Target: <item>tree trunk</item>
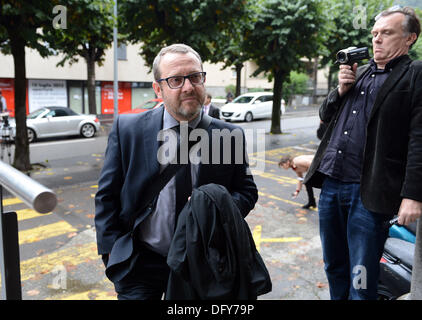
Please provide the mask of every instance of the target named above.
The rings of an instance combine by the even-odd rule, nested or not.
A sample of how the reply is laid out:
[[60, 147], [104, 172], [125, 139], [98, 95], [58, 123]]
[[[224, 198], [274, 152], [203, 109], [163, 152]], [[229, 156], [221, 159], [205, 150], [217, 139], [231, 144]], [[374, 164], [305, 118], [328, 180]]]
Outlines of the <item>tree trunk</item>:
[[281, 110], [280, 112], [281, 107], [282, 91], [284, 78], [285, 78], [284, 74], [280, 71], [275, 71], [274, 74], [273, 100], [272, 118], [270, 134], [278, 134], [282, 133], [281, 128], [281, 120], [280, 122]]
[[92, 50], [91, 48], [90, 51], [85, 58], [86, 59], [87, 67], [87, 84], [88, 96], [89, 114], [97, 114], [96, 101], [95, 78], [96, 80], [95, 73], [95, 52], [91, 52]]
[[243, 67], [243, 64], [237, 64], [235, 65], [236, 73], [236, 89], [235, 96], [238, 97], [241, 93], [241, 71]]
[[15, 82], [15, 116], [16, 126], [15, 151], [13, 165], [15, 168], [21, 171], [29, 171], [31, 168], [29, 150], [29, 146], [27, 134], [26, 117], [26, 93], [27, 89], [26, 76], [25, 51], [25, 42], [19, 36], [11, 37], [11, 49], [14, 61]]

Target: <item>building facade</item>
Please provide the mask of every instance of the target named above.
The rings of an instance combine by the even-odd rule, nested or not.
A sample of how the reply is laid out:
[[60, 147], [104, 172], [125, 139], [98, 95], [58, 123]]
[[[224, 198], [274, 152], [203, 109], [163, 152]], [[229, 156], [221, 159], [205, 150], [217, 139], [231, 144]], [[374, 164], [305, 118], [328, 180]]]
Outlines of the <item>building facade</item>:
[[[79, 113], [88, 113], [87, 76], [87, 67], [84, 59], [80, 57], [79, 62], [70, 65], [66, 63], [62, 68], [56, 65], [61, 59], [60, 55], [42, 58], [37, 51], [26, 48], [27, 100], [27, 111], [31, 112], [43, 106], [61, 106], [68, 107]], [[152, 87], [153, 77], [148, 66], [139, 54], [140, 50], [140, 45], [119, 46], [118, 55], [118, 81], [119, 91], [118, 102], [119, 112], [130, 110], [155, 97]], [[96, 65], [95, 71], [96, 77], [96, 96], [97, 114], [107, 115], [114, 113], [113, 94], [113, 47], [105, 53], [105, 60], [102, 66]], [[216, 64], [204, 63], [204, 69], [207, 73], [206, 88], [213, 96], [222, 98], [226, 96], [225, 87], [236, 84], [236, 75], [233, 69], [227, 68], [222, 71], [222, 64]], [[0, 54], [0, 89], [7, 102], [7, 106], [13, 117], [14, 107], [14, 73], [13, 56]], [[257, 67], [253, 62], [247, 62], [242, 70], [241, 81], [242, 88], [241, 93], [253, 89], [272, 90], [273, 85], [265, 76], [250, 77]]]

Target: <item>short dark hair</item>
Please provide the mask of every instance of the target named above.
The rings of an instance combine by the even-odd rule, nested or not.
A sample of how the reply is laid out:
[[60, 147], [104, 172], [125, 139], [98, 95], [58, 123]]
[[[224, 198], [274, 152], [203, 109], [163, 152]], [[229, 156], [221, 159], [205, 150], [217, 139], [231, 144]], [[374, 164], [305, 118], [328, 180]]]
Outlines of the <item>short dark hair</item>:
[[280, 168], [281, 167], [283, 167], [281, 166], [289, 161], [292, 161], [293, 159], [294, 158], [290, 155], [286, 155], [282, 157], [281, 158], [278, 164]]
[[416, 39], [410, 46], [411, 48], [417, 40], [420, 34], [421, 30], [421, 26], [419, 17], [416, 14], [414, 9], [408, 6], [404, 7], [397, 5], [383, 11], [375, 17], [375, 22], [382, 17], [385, 17], [397, 13], [402, 13], [405, 17], [403, 24], [404, 31], [409, 34], [414, 32], [416, 35]]
[[153, 68], [152, 70], [155, 81], [159, 80], [161, 76], [161, 70], [159, 69], [162, 56], [163, 56], [168, 53], [178, 53], [183, 54], [192, 53], [199, 60], [201, 67], [201, 69], [203, 69], [202, 60], [199, 54], [199, 53], [189, 46], [184, 44], [178, 43], [162, 48], [155, 58], [153, 62]]

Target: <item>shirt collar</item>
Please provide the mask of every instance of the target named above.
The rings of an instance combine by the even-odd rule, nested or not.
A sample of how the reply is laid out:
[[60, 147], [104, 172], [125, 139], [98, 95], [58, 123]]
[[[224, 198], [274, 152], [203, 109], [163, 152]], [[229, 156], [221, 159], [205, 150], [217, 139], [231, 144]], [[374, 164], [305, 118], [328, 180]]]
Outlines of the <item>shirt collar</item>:
[[[179, 126], [179, 122], [168, 112], [166, 108], [164, 108], [163, 121], [163, 130], [166, 130], [175, 127]], [[201, 111], [198, 117], [188, 122], [188, 126], [193, 129], [197, 127], [202, 118], [203, 111]]]
[[408, 55], [406, 54], [392, 59], [386, 64], [384, 69], [378, 69], [376, 64], [373, 58], [371, 59], [369, 63], [372, 70], [374, 71], [383, 72], [387, 72], [392, 71], [392, 70], [400, 61], [406, 57], [408, 57]]

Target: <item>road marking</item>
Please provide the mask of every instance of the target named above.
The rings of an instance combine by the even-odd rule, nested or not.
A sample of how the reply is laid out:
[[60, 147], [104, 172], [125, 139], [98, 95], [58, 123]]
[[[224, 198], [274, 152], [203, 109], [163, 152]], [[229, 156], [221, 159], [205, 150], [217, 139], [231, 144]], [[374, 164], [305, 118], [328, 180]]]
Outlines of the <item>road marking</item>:
[[263, 178], [274, 180], [279, 182], [284, 183], [296, 185], [297, 183], [297, 178], [295, 178], [274, 174], [268, 172], [264, 172], [255, 170], [252, 170], [252, 174], [256, 176], [259, 176]]
[[252, 234], [257, 250], [259, 253], [261, 243], [280, 243], [291, 242], [295, 242], [299, 241], [303, 239], [302, 237], [292, 237], [272, 238], [263, 238], [261, 237], [262, 233], [262, 225], [258, 225], [254, 227]]
[[92, 260], [100, 259], [97, 253], [97, 245], [93, 241], [85, 244], [72, 246], [65, 249], [58, 250], [51, 253], [36, 257], [27, 260], [21, 261], [21, 281], [25, 281], [40, 275], [49, 274], [55, 267], [65, 265], [74, 266]]
[[47, 215], [49, 215], [53, 212], [50, 212], [45, 214], [41, 214], [36, 211], [32, 209], [24, 209], [20, 210], [16, 210], [18, 221], [28, 220], [29, 219], [36, 218]]
[[59, 145], [75, 143], [86, 142], [91, 142], [96, 140], [96, 138], [83, 138], [85, 139], [80, 139], [65, 141], [51, 142], [47, 142], [31, 144], [31, 148], [39, 147], [40, 146], [44, 146]]
[[79, 231], [71, 226], [72, 225], [64, 221], [59, 222], [50, 224], [38, 227], [25, 230], [19, 232], [19, 245], [30, 243], [57, 236], [72, 232]]
[[271, 199], [281, 201], [292, 205], [299, 206], [303, 206], [301, 205], [303, 204], [299, 203], [289, 200], [285, 199], [269, 194], [258, 191], [259, 196], [261, 196], [266, 197]]
[[317, 152], [316, 151], [316, 149], [307, 148], [298, 146], [295, 146], [294, 149], [301, 150], [313, 153]]
[[18, 198], [9, 198], [7, 199], [3, 199], [3, 206], [7, 206], [23, 203], [23, 201]]

